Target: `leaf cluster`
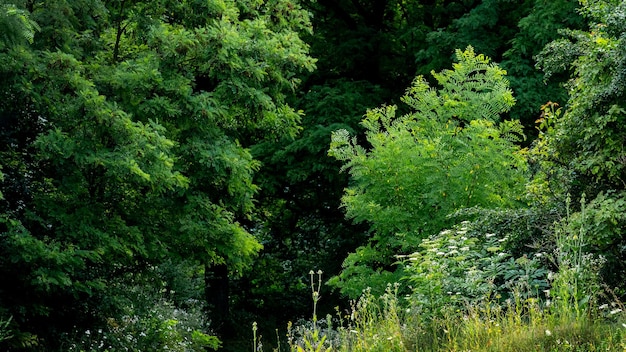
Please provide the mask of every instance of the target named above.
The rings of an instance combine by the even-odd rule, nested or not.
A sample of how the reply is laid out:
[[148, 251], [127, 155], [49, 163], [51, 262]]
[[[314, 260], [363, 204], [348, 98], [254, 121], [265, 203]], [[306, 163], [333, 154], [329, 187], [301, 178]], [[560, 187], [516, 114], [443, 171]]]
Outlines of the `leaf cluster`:
[[[388, 106], [368, 111], [362, 123], [365, 128], [368, 147], [361, 146], [345, 129], [333, 133], [329, 154], [344, 162], [343, 169], [349, 171], [352, 181], [342, 200], [348, 216], [359, 222], [368, 222], [372, 232], [371, 249], [380, 252], [378, 260], [384, 265], [375, 265], [379, 270], [390, 264], [388, 254], [390, 250], [402, 252], [415, 248], [421, 239], [450, 225], [447, 215], [462, 208], [478, 205], [486, 207], [513, 207], [520, 203], [520, 188], [525, 168], [524, 152], [511, 141], [521, 136], [521, 127], [515, 122], [498, 123], [500, 116], [515, 103], [504, 76], [505, 72], [482, 55], [476, 55], [471, 47], [464, 51], [457, 51], [458, 62], [453, 68], [434, 75], [441, 87], [431, 88], [423, 78], [418, 77], [403, 99], [415, 112], [396, 117], [396, 106]], [[344, 274], [353, 265], [360, 262], [359, 250], [344, 263]]]

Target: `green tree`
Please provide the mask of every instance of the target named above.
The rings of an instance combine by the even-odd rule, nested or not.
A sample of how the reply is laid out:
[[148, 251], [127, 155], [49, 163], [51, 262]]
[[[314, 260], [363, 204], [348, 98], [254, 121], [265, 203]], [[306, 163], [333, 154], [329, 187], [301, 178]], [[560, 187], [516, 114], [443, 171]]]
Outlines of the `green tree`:
[[9, 214], [0, 225], [0, 271], [5, 284], [0, 292], [2, 314], [12, 316], [17, 335], [8, 345], [32, 345], [34, 349], [60, 347], [60, 336], [98, 327], [112, 327], [110, 321], [119, 322], [130, 303], [122, 286], [150, 285], [149, 272], [166, 261], [185, 263], [205, 275], [206, 299], [212, 306], [209, 314], [215, 329], [228, 318], [228, 279], [248, 266], [261, 245], [242, 223], [251, 212], [256, 187], [251, 177], [260, 166], [246, 147], [254, 143], [296, 133], [301, 114], [287, 104], [287, 98], [299, 83], [299, 74], [315, 67], [307, 46], [298, 36], [309, 28], [308, 14], [293, 1], [121, 1], [50, 1], [26, 4], [41, 29], [30, 47], [13, 47], [0, 52], [1, 135], [0, 154], [5, 173], [2, 189], [5, 197], [0, 213]]
[[604, 277], [613, 286], [624, 288], [623, 277], [626, 270], [624, 263], [626, 256], [624, 231], [625, 225], [621, 215], [625, 197], [624, 190], [626, 175], [626, 167], [623, 143], [626, 137], [625, 119], [626, 53], [624, 14], [626, 4], [622, 1], [581, 1], [581, 11], [589, 25], [589, 30], [570, 30], [562, 32], [566, 37], [552, 42], [544, 48], [538, 63], [549, 76], [569, 71], [572, 75], [566, 86], [569, 97], [564, 109], [554, 104], [546, 104], [540, 124], [541, 134], [533, 150], [533, 160], [539, 169], [532, 183], [534, 193], [540, 202], [557, 202], [563, 204], [569, 195], [575, 200], [584, 196], [589, 200], [585, 215], [576, 213], [571, 216], [572, 223], [566, 226], [585, 230], [588, 244], [585, 250], [603, 255], [608, 261], [604, 268]]
[[[398, 98], [416, 73], [415, 52], [426, 45], [425, 38], [427, 33], [459, 17], [473, 5], [468, 3], [430, 1], [417, 3], [384, 0], [379, 1], [306, 1], [302, 3], [313, 13], [314, 34], [306, 37], [316, 58], [318, 69], [306, 77], [294, 105], [306, 113], [302, 120], [302, 130], [295, 139], [288, 138], [257, 144], [253, 149], [253, 155], [263, 163], [256, 180], [260, 187], [258, 213], [253, 226], [265, 246], [254, 266], [257, 270], [251, 271], [235, 284], [241, 297], [236, 297], [239, 306], [247, 312], [255, 312], [265, 320], [272, 316], [278, 319], [277, 323], [260, 324], [259, 328], [286, 325], [279, 321], [310, 316], [310, 308], [307, 304], [309, 293], [307, 272], [312, 268], [322, 270], [332, 276], [341, 270], [341, 259], [365, 241], [367, 225], [353, 224], [345, 216], [344, 209], [339, 209], [343, 189], [348, 185], [348, 175], [338, 173], [342, 163], [327, 155], [331, 131], [345, 129], [358, 136], [364, 132], [359, 123], [365, 110]], [[320, 310], [331, 312], [339, 303], [336, 296], [328, 294], [320, 303]], [[282, 309], [287, 301], [290, 311]], [[270, 329], [265, 335], [274, 333]]]
[[584, 20], [578, 10], [579, 6], [578, 1], [566, 0], [545, 1], [535, 0], [528, 5], [533, 7], [528, 12], [524, 11], [526, 16], [518, 20], [518, 28], [507, 46], [509, 48], [502, 54], [501, 65], [506, 71], [512, 88], [516, 93], [516, 106], [511, 113], [512, 118], [519, 119], [526, 128], [526, 133], [535, 137], [537, 133], [534, 124], [541, 114], [541, 106], [548, 101], [557, 101], [564, 102], [567, 98], [567, 93], [561, 84], [568, 79], [568, 75], [562, 74], [554, 77], [546, 82], [542, 71], [536, 67], [536, 57], [548, 43], [560, 37], [560, 29], [579, 29], [585, 26]]
[[[362, 141], [363, 127], [358, 125], [364, 112], [385, 102], [395, 103], [417, 73], [427, 74], [431, 70], [438, 71], [449, 66], [453, 59], [454, 49], [470, 44], [500, 60], [519, 102], [507, 114], [525, 125], [527, 135], [535, 136], [534, 123], [539, 115], [539, 107], [559, 92], [563, 97], [564, 91], [556, 80], [545, 86], [542, 73], [534, 67], [534, 57], [547, 42], [558, 36], [558, 28], [575, 25], [581, 18], [575, 10], [577, 2], [568, 0], [547, 2], [536, 0], [519, 2], [503, 1], [398, 1], [394, 0], [360, 1], [321, 1], [302, 1], [313, 16], [314, 33], [305, 37], [317, 62], [318, 69], [306, 77], [293, 105], [306, 113], [302, 120], [302, 130], [296, 137], [257, 144], [253, 149], [253, 155], [263, 163], [255, 181], [260, 187], [257, 218], [252, 223], [265, 246], [254, 266], [259, 269], [248, 273], [237, 283], [238, 305], [248, 312], [254, 311], [265, 319], [275, 313], [286, 319], [309, 315], [307, 273], [312, 268], [319, 268], [332, 276], [340, 271], [342, 259], [364, 241], [366, 224], [351, 224], [345, 217], [345, 208], [340, 208], [342, 191], [348, 184], [348, 175], [338, 173], [342, 163], [327, 155], [330, 131], [344, 128]], [[339, 303], [330, 296], [319, 302], [322, 310], [326, 304], [331, 309]], [[289, 302], [292, 312], [283, 311], [285, 302]], [[404, 114], [406, 106], [402, 103], [399, 107]], [[279, 322], [270, 326], [284, 325]]]
[[[417, 50], [418, 73], [425, 73], [432, 69], [437, 70], [448, 66], [453, 58], [454, 49], [471, 45], [479, 52], [484, 53], [498, 62], [507, 71], [511, 86], [515, 93], [517, 103], [509, 113], [511, 118], [520, 120], [527, 130], [527, 134], [535, 134], [533, 124], [540, 114], [540, 106], [549, 100], [556, 100], [566, 95], [559, 85], [568, 78], [564, 76], [545, 84], [541, 71], [535, 68], [534, 58], [549, 41], [559, 38], [558, 30], [565, 28], [579, 28], [584, 24], [577, 10], [578, 1], [566, 0], [549, 1], [539, 0], [530, 0], [519, 2], [504, 0], [484, 0], [463, 3], [469, 5], [460, 15], [455, 17], [448, 23], [426, 34], [426, 45]], [[449, 6], [461, 6], [457, 1], [451, 1]]]
[[343, 204], [349, 217], [358, 222], [366, 222], [370, 227], [372, 235], [367, 244], [359, 248], [346, 259], [342, 273], [330, 281], [351, 297], [358, 296], [364, 288], [371, 286], [381, 293], [388, 281], [397, 280], [398, 275], [391, 272], [394, 255], [416, 249], [421, 239], [452, 225], [448, 215], [459, 209], [476, 206], [486, 207], [519, 207], [524, 182], [525, 160], [524, 151], [514, 144], [521, 136], [521, 126], [515, 121], [500, 121], [500, 115], [509, 110], [514, 103], [512, 93], [504, 76], [506, 72], [482, 55], [476, 55], [469, 46], [465, 52], [458, 51], [454, 69], [432, 74], [440, 86], [432, 89], [422, 76], [417, 77], [402, 99], [413, 111], [407, 115], [396, 116], [396, 106], [387, 106], [369, 111], [362, 122], [369, 147], [363, 147], [343, 129], [333, 133], [330, 154], [345, 163], [343, 169], [350, 171], [351, 185], [344, 191]]

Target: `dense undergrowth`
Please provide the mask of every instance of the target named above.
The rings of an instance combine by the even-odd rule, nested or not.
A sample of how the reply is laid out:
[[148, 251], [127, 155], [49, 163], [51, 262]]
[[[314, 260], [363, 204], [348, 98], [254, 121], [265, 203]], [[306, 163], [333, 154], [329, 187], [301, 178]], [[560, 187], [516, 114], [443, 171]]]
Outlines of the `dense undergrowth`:
[[450, 311], [439, 317], [423, 316], [409, 308], [403, 308], [404, 302], [393, 290], [378, 298], [365, 294], [347, 317], [328, 318], [328, 322], [340, 321], [339, 325], [332, 326], [326, 323], [319, 327], [297, 328], [298, 338], [291, 337], [285, 350], [292, 351], [623, 351], [626, 347], [626, 328], [621, 308], [611, 307], [603, 310], [598, 307], [589, 307], [585, 315], [577, 316], [575, 307], [557, 306], [553, 308], [542, 307], [536, 299], [514, 300], [503, 305], [489, 301], [477, 306], [468, 307], [464, 310]]
[[[322, 272], [310, 272], [313, 309], [312, 320], [289, 327], [286, 339], [274, 351], [421, 351], [626, 351], [626, 319], [625, 308], [611, 288], [604, 284], [599, 274], [605, 262], [604, 258], [584, 252], [588, 244], [586, 206], [583, 199], [581, 207], [582, 224], [571, 226], [573, 220], [570, 215], [554, 226], [553, 238], [554, 246], [548, 253], [537, 247], [534, 254], [515, 255], [515, 237], [481, 232], [483, 223], [465, 221], [455, 227], [423, 240], [419, 252], [398, 258], [406, 273], [401, 283], [389, 284], [384, 295], [375, 295], [368, 289], [346, 309], [337, 308], [336, 314], [318, 320], [316, 309], [320, 296]], [[263, 351], [262, 341], [255, 334], [254, 351]]]
[[[386, 293], [379, 297], [367, 292], [346, 311], [337, 310], [337, 314], [318, 321], [316, 317], [306, 323], [294, 327], [290, 324], [286, 340], [273, 351], [304, 351], [308, 352], [331, 351], [518, 351], [626, 351], [626, 317], [623, 304], [612, 299], [607, 291], [598, 292], [592, 300], [575, 301], [568, 293], [572, 287], [563, 282], [544, 293], [543, 297], [524, 297], [527, 292], [515, 291], [510, 298], [503, 301], [496, 296], [487, 296], [478, 303], [455, 306], [441, 307], [437, 314], [430, 314], [421, 307], [411, 303], [413, 297], [400, 295], [400, 284], [390, 285]], [[255, 334], [254, 351], [263, 351], [263, 342]], [[319, 291], [312, 294], [319, 297]]]

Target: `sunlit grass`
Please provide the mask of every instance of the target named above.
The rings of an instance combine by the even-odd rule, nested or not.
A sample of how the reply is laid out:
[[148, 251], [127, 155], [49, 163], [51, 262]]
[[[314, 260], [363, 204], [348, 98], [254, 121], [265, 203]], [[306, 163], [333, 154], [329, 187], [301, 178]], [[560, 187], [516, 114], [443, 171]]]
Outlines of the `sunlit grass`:
[[451, 312], [442, 317], [425, 318], [407, 308], [400, 308], [402, 302], [392, 289], [379, 299], [367, 293], [354, 305], [350, 314], [340, 315], [333, 320], [338, 325], [319, 330], [316, 343], [322, 340], [319, 334], [327, 336], [322, 345], [306, 342], [312, 333], [302, 329], [299, 339], [291, 337], [289, 351], [403, 351], [587, 351], [626, 351], [626, 320], [621, 312], [608, 316], [602, 316], [599, 311], [581, 317], [561, 311], [540, 306], [537, 300], [517, 301], [504, 306], [486, 302], [480, 306], [470, 307], [465, 312]]
[[554, 301], [550, 304], [535, 298], [521, 299], [519, 295], [503, 303], [487, 299], [480, 304], [460, 309], [445, 311], [442, 316], [432, 317], [421, 313], [418, 307], [408, 307], [404, 298], [398, 296], [398, 285], [388, 287], [386, 294], [378, 298], [366, 291], [358, 301], [354, 302], [349, 310], [342, 312], [338, 309], [336, 315], [322, 320], [299, 326], [290, 326], [287, 346], [282, 351], [305, 352], [321, 351], [352, 352], [377, 351], [384, 352], [433, 351], [491, 351], [626, 351], [626, 317], [619, 302], [598, 306], [588, 305], [584, 315], [574, 305], [568, 306]]

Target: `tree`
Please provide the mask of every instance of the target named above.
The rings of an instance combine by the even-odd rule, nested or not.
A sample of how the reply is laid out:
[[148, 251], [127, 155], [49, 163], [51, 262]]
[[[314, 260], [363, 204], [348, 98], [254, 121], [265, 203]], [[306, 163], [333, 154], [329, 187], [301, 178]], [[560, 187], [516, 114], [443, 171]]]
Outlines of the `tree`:
[[621, 215], [625, 200], [624, 188], [626, 177], [626, 166], [623, 142], [626, 138], [624, 92], [626, 72], [626, 64], [624, 12], [626, 5], [623, 1], [581, 1], [581, 11], [589, 25], [589, 30], [572, 30], [564, 31], [566, 38], [555, 40], [546, 46], [540, 56], [539, 63], [548, 77], [564, 72], [573, 74], [566, 86], [569, 97], [564, 109], [553, 103], [547, 104], [540, 122], [541, 134], [533, 150], [533, 161], [539, 167], [533, 183], [534, 190], [540, 201], [565, 203], [567, 197], [577, 200], [583, 197], [589, 200], [585, 215], [578, 212], [572, 216], [572, 223], [567, 226], [584, 230], [589, 244], [585, 250], [604, 256], [608, 262], [604, 267], [604, 278], [613, 286], [619, 286], [623, 290], [624, 260], [626, 256], [624, 230], [626, 225]]
[[502, 55], [501, 65], [507, 72], [512, 88], [516, 93], [516, 106], [511, 113], [512, 118], [519, 119], [526, 128], [526, 133], [534, 138], [538, 132], [534, 127], [535, 121], [541, 116], [541, 106], [548, 101], [565, 101], [568, 95], [562, 84], [569, 78], [564, 74], [555, 76], [550, 80], [545, 80], [543, 72], [536, 67], [536, 57], [548, 43], [560, 37], [560, 29], [582, 29], [585, 25], [583, 19], [578, 10], [579, 6], [578, 1], [562, 0], [560, 1], [533, 1], [527, 15], [518, 21], [518, 28], [506, 51]]
[[432, 89], [423, 77], [418, 76], [402, 99], [413, 111], [407, 115], [396, 116], [396, 106], [387, 106], [368, 111], [362, 123], [366, 130], [367, 146], [362, 146], [344, 130], [333, 132], [330, 154], [344, 162], [343, 170], [349, 170], [352, 184], [346, 190], [342, 200], [348, 216], [358, 222], [367, 222], [373, 234], [366, 245], [360, 247], [345, 260], [342, 273], [331, 282], [352, 298], [369, 286], [381, 293], [386, 283], [397, 279], [398, 275], [391, 272], [394, 255], [416, 249], [420, 240], [452, 225], [448, 215], [459, 209], [476, 206], [488, 208], [497, 207], [515, 207], [523, 204], [520, 196], [523, 185], [525, 165], [524, 151], [513, 143], [521, 137], [521, 126], [515, 121], [500, 121], [500, 115], [509, 110], [514, 103], [512, 93], [504, 76], [506, 72], [482, 55], [476, 55], [472, 47], [463, 52], [457, 51], [458, 63], [454, 64], [454, 69], [432, 74], [440, 87]]
[[256, 189], [252, 177], [259, 166], [245, 146], [268, 139], [295, 134], [301, 115], [287, 104], [287, 97], [299, 83], [298, 74], [315, 66], [299, 33], [309, 30], [308, 15], [295, 2], [279, 0], [262, 3], [243, 1], [121, 1], [49, 1], [26, 5], [41, 28], [30, 47], [21, 46], [0, 52], [0, 92], [5, 99], [0, 105], [2, 119], [0, 156], [6, 177], [2, 184], [5, 197], [0, 213], [12, 214], [0, 227], [0, 271], [6, 283], [0, 294], [2, 315], [11, 315], [18, 335], [8, 344], [38, 344], [54, 350], [64, 341], [56, 337], [107, 325], [107, 318], [121, 324], [127, 297], [120, 286], [134, 286], [163, 262], [187, 263], [206, 275], [206, 295], [215, 329], [227, 319], [228, 305], [228, 278], [244, 269], [262, 246], [241, 222], [250, 214]]
[[[306, 37], [319, 68], [305, 78], [294, 105], [305, 112], [302, 122], [302, 131], [293, 139], [289, 138], [261, 143], [253, 147], [253, 155], [263, 163], [256, 179], [259, 186], [257, 216], [252, 226], [265, 245], [254, 265], [257, 270], [246, 273], [240, 281], [233, 283], [241, 294], [235, 298], [245, 313], [254, 312], [266, 320], [271, 316], [279, 321], [260, 325], [260, 327], [284, 326], [288, 319], [310, 316], [310, 308], [307, 303], [310, 293], [306, 274], [312, 269], [320, 269], [332, 277], [340, 271], [342, 258], [365, 241], [367, 225], [352, 224], [340, 207], [342, 191], [348, 185], [348, 175], [338, 173], [342, 163], [327, 155], [331, 131], [344, 128], [356, 135], [362, 135], [363, 129], [358, 123], [366, 110], [397, 98], [415, 75], [415, 52], [426, 45], [425, 38], [427, 33], [459, 17], [473, 5], [466, 2], [460, 7], [457, 2], [440, 2], [432, 1], [416, 3], [383, 0], [379, 1], [329, 1], [303, 2], [313, 14], [314, 34]], [[330, 314], [339, 303], [338, 297], [327, 294], [320, 304], [320, 309], [327, 309]], [[288, 312], [282, 309], [286, 303], [291, 308]]]
[[[259, 186], [257, 218], [250, 227], [255, 229], [265, 246], [254, 266], [259, 269], [246, 274], [242, 280], [234, 284], [241, 295], [235, 298], [247, 312], [255, 311], [265, 319], [277, 312], [286, 320], [298, 316], [308, 316], [310, 308], [305, 304], [309, 293], [307, 271], [320, 268], [331, 277], [340, 271], [342, 258], [364, 242], [366, 224], [352, 224], [344, 216], [345, 208], [340, 208], [342, 191], [348, 184], [348, 175], [338, 173], [341, 163], [327, 155], [331, 131], [344, 128], [363, 141], [363, 127], [358, 125], [364, 112], [385, 102], [396, 103], [417, 72], [427, 75], [430, 70], [438, 71], [450, 65], [455, 48], [471, 45], [502, 60], [518, 102], [507, 115], [522, 121], [528, 135], [535, 136], [534, 122], [539, 115], [541, 105], [555, 96], [554, 92], [564, 93], [557, 80], [545, 86], [542, 73], [534, 67], [534, 57], [547, 42], [558, 36], [557, 29], [580, 22], [575, 1], [418, 1], [304, 1], [303, 5], [313, 13], [314, 34], [305, 37], [317, 62], [318, 69], [305, 78], [293, 105], [305, 112], [302, 121], [302, 131], [293, 139], [289, 138], [257, 144], [253, 149], [253, 155], [263, 163], [255, 181]], [[330, 310], [339, 303], [327, 295], [319, 304], [327, 304]], [[282, 311], [285, 302], [290, 302], [291, 312]], [[279, 322], [270, 326], [283, 325]]]

